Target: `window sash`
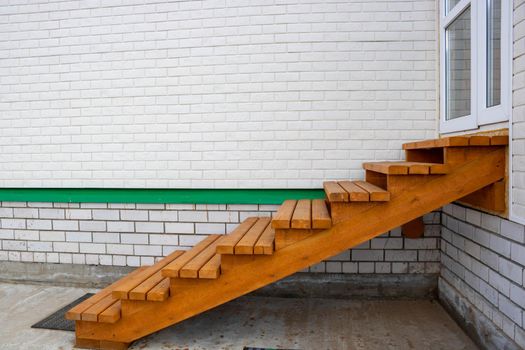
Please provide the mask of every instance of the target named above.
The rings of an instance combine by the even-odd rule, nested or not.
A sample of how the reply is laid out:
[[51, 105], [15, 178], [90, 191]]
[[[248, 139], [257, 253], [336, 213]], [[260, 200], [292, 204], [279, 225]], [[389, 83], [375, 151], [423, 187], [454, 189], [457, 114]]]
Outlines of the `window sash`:
[[[475, 129], [480, 126], [509, 120], [511, 100], [511, 71], [512, 29], [511, 25], [512, 9], [509, 1], [502, 0], [501, 31], [501, 96], [500, 105], [487, 107], [487, 59], [486, 55], [487, 49], [487, 0], [460, 0], [447, 14], [446, 9], [446, 0], [441, 0], [440, 33], [440, 46], [439, 50], [440, 60], [440, 99], [439, 103], [440, 109], [440, 132], [445, 133]], [[469, 5], [471, 9], [471, 113], [467, 116], [454, 119], [446, 120], [446, 99], [447, 95], [446, 86], [446, 29], [455, 19], [463, 13]]]

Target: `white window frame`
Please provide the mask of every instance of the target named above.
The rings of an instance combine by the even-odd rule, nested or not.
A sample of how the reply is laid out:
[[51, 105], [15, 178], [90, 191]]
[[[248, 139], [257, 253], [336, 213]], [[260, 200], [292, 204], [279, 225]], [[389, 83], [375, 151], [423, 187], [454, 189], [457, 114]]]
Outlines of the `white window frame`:
[[[509, 0], [502, 0], [501, 33], [501, 105], [486, 108], [487, 60], [486, 61], [487, 37], [487, 0], [461, 0], [446, 14], [446, 0], [440, 0], [440, 103], [440, 133], [446, 133], [476, 129], [480, 126], [509, 120], [510, 111], [511, 75], [512, 60], [511, 54], [512, 9]], [[469, 115], [449, 120], [446, 120], [446, 48], [447, 44], [446, 29], [453, 21], [465, 11], [469, 6], [471, 11], [471, 111]]]

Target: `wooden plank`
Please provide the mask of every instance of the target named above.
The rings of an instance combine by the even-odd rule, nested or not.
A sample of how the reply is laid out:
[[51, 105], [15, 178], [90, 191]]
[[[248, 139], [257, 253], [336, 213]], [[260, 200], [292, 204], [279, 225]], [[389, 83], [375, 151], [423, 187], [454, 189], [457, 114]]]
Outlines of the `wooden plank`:
[[169, 297], [170, 283], [170, 278], [165, 278], [161, 281], [147, 293], [147, 300], [150, 301], [155, 301], [160, 302], [164, 301]]
[[204, 279], [216, 279], [220, 276], [221, 268], [221, 254], [217, 254], [211, 258], [199, 271], [199, 278]]
[[129, 293], [143, 282], [176, 259], [182, 255], [185, 251], [174, 251], [166, 257], [155, 264], [151, 266], [146, 269], [140, 274], [138, 274], [127, 279], [122, 284], [115, 288], [112, 292], [113, 297], [120, 299], [129, 299]]
[[221, 240], [217, 246], [217, 253], [222, 254], [234, 254], [234, 247], [239, 241], [249, 230], [257, 221], [258, 217], [250, 217], [243, 221], [235, 230], [228, 234], [222, 237]]
[[350, 202], [365, 202], [370, 200], [369, 195], [369, 193], [358, 186], [354, 183], [350, 181], [339, 181], [338, 183], [347, 193], [348, 191], [348, 197]]
[[228, 255], [238, 261], [228, 272], [221, 275], [220, 283], [208, 283], [204, 289], [202, 283], [195, 283], [191, 280], [172, 279], [173, 286], [184, 282], [184, 288], [177, 290], [177, 294], [169, 298], [163, 303], [123, 303], [123, 312], [126, 316], [121, 321], [111, 325], [77, 321], [76, 336], [82, 339], [110, 339], [123, 342], [130, 342], [211, 309], [263, 286], [281, 279], [303, 269], [372, 239], [401, 225], [480, 189], [505, 177], [505, 152], [503, 148], [454, 168], [453, 172], [444, 176], [424, 177], [428, 180], [392, 198], [390, 202], [378, 205], [345, 222], [334, 226], [329, 230], [325, 230], [277, 251], [271, 256], [263, 257]]
[[270, 255], [274, 253], [274, 248], [275, 230], [269, 224], [265, 230], [262, 234], [257, 242], [254, 247], [254, 254], [259, 255]]
[[509, 136], [507, 135], [497, 135], [495, 136], [491, 136], [490, 144], [496, 146], [501, 146], [508, 145], [509, 141]]
[[109, 323], [114, 323], [118, 321], [121, 317], [121, 301], [117, 300], [109, 307], [98, 315], [98, 322]]
[[166, 266], [161, 270], [164, 277], [170, 277], [175, 278], [179, 277], [180, 270], [191, 260], [196, 256], [203, 250], [218, 239], [221, 235], [211, 235], [206, 238], [193, 247], [193, 248], [186, 252]]
[[[323, 183], [324, 190], [329, 201], [332, 202], [348, 202], [349, 198], [348, 194], [337, 182], [333, 181], [329, 181]], [[275, 227], [274, 225], [274, 228], [290, 228], [288, 227]]]
[[416, 149], [424, 149], [435, 148], [448, 147], [467, 146], [469, 143], [469, 138], [464, 136], [454, 136], [452, 137], [448, 137], [437, 139], [425, 140], [421, 141], [411, 142], [403, 144], [403, 150]]
[[125, 282], [127, 278], [131, 278], [136, 275], [139, 274], [148, 267], [144, 266], [136, 269], [126, 276], [100, 291], [96, 294], [90, 298], [79, 304], [74, 307], [67, 312], [65, 318], [71, 320], [81, 320], [81, 314], [86, 310], [93, 305], [97, 303], [104, 298], [109, 294], [111, 294], [112, 290], [116, 288], [120, 285]]
[[165, 278], [160, 270], [158, 272], [151, 276], [146, 280], [129, 292], [129, 300], [147, 300], [147, 293], [163, 280]]
[[390, 193], [387, 191], [379, 187], [364, 181], [356, 181], [355, 183], [359, 186], [365, 190], [369, 192], [371, 201], [389, 201], [390, 199]]
[[100, 314], [112, 305], [116, 300], [111, 294], [107, 294], [106, 296], [95, 304], [91, 306], [81, 314], [81, 320], [86, 321], [97, 322], [99, 314]]
[[407, 165], [400, 162], [367, 162], [363, 164], [363, 168], [367, 170], [376, 172], [384, 174], [395, 175], [404, 175], [408, 174], [408, 169], [409, 169]]
[[270, 218], [259, 218], [257, 221], [239, 241], [236, 245], [234, 249], [234, 254], [253, 254], [254, 246], [259, 238], [266, 228], [270, 223]]
[[439, 139], [438, 138], [436, 144], [439, 148], [439, 146], [446, 147], [450, 147], [467, 146], [469, 143], [469, 137], [467, 136], [450, 136], [452, 137], [447, 137]]
[[472, 146], [489, 146], [490, 144], [490, 136], [474, 135], [469, 137], [469, 145]]
[[297, 203], [297, 201], [293, 200], [285, 200], [277, 212], [273, 217], [272, 222], [272, 228], [289, 228], [291, 219]]
[[422, 237], [424, 233], [424, 223], [422, 217], [419, 217], [406, 223], [401, 226], [403, 236], [409, 238], [413, 239]]
[[491, 212], [501, 213], [506, 210], [506, 190], [505, 181], [499, 181], [460, 199], [460, 202], [469, 206]]
[[[325, 201], [321, 199], [313, 199], [312, 202], [312, 229], [327, 229], [331, 227], [332, 223], [331, 218], [328, 211], [327, 205]], [[368, 192], [367, 195], [368, 197]]]
[[[185, 264], [180, 271], [179, 276], [181, 278], [198, 278], [198, 274], [200, 269], [216, 254], [217, 246], [220, 240], [218, 235], [218, 239], [213, 242], [199, 253], [200, 254], [195, 255], [192, 259]], [[225, 235], [221, 237], [226, 237]]]
[[311, 210], [311, 200], [307, 199], [299, 200], [294, 211], [291, 222], [291, 228], [302, 229], [307, 229], [311, 228], [312, 211]]

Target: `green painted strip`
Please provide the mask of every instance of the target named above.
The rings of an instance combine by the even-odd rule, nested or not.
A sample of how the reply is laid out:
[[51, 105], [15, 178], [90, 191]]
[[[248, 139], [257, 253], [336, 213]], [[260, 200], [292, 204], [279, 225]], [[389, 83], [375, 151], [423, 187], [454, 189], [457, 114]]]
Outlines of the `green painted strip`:
[[319, 189], [105, 189], [95, 188], [91, 189], [57, 188], [0, 188], [0, 201], [50, 202], [112, 203], [161, 203], [202, 204], [280, 204], [287, 199], [309, 199], [324, 198], [324, 191]]

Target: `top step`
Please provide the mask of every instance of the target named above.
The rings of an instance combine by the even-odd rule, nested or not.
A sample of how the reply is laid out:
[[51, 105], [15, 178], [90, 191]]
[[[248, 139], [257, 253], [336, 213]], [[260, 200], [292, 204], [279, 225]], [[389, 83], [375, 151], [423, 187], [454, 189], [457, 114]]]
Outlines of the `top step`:
[[461, 136], [453, 136], [430, 140], [412, 142], [403, 144], [403, 150], [436, 148], [451, 147], [480, 146], [504, 146], [508, 145], [508, 135], [485, 136], [481, 135], [465, 135]]

